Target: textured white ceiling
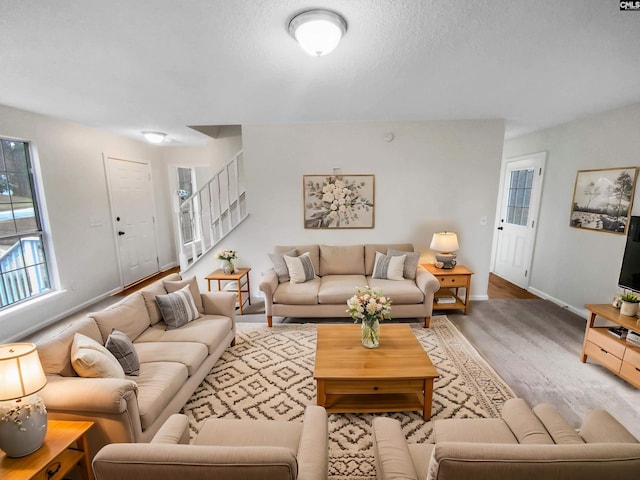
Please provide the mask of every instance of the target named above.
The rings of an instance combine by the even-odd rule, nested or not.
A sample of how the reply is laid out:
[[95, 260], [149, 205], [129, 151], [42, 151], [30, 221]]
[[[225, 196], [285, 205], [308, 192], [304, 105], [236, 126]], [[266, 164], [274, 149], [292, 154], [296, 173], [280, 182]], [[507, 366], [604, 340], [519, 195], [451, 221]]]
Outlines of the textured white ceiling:
[[[207, 137], [186, 125], [367, 121], [404, 121], [505, 118], [509, 137], [640, 101], [640, 12], [620, 12], [618, 0], [318, 0], [135, 0], [0, 0], [0, 103], [67, 119], [137, 138], [141, 129], [166, 131], [174, 144], [199, 144]], [[306, 56], [286, 31], [289, 19], [295, 14], [313, 7], [327, 7], [343, 14], [349, 26], [342, 43], [331, 55], [318, 58]]]

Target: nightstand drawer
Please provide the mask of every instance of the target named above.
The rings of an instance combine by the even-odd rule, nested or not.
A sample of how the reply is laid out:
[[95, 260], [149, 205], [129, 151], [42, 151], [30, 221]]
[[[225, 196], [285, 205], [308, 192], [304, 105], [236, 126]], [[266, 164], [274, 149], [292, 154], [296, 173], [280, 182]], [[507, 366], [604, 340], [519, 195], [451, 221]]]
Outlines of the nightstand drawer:
[[621, 367], [620, 372], [620, 376], [636, 387], [640, 388], [640, 368], [626, 361], [623, 361]]
[[76, 465], [81, 461], [84, 455], [82, 451], [68, 449], [64, 451], [43, 469], [33, 478], [36, 480], [60, 480]]
[[587, 339], [594, 344], [620, 359], [623, 358], [625, 351], [625, 345], [608, 333], [606, 328], [593, 328], [588, 331]]
[[441, 287], [466, 287], [469, 277], [468, 275], [436, 275], [436, 277], [440, 283]]
[[617, 373], [619, 372], [622, 362], [621, 358], [616, 356], [590, 341], [587, 341], [585, 347], [585, 353], [590, 357], [597, 361], [609, 369]]

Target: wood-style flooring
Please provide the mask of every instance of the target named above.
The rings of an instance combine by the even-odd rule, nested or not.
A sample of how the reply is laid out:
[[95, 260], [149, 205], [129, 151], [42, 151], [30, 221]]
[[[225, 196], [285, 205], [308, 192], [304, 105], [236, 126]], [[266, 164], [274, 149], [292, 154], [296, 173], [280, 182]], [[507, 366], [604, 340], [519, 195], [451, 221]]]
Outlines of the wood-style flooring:
[[539, 299], [539, 297], [522, 288], [511, 283], [493, 273], [489, 273], [489, 280], [487, 294], [490, 299]]
[[174, 267], [172, 268], [158, 273], [146, 278], [127, 286], [120, 292], [115, 295], [118, 296], [126, 296], [135, 291], [142, 289], [159, 279], [169, 275], [173, 273], [180, 273], [180, 267]]

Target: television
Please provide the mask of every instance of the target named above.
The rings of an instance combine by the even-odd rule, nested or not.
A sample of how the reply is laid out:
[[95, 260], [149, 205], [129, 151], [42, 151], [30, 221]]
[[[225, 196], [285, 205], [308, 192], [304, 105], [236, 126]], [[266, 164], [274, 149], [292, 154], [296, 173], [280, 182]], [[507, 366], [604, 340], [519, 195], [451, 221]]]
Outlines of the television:
[[627, 234], [626, 244], [618, 283], [619, 287], [640, 293], [640, 216], [631, 216]]

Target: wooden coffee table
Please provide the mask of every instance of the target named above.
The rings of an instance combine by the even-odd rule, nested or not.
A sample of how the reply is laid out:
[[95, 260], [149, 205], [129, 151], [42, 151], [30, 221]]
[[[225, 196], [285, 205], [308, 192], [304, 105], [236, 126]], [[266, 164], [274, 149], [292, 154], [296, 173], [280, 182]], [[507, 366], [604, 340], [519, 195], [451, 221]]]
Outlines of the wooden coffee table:
[[381, 324], [380, 347], [373, 349], [362, 347], [360, 339], [361, 324], [334, 325], [318, 325], [317, 330], [317, 341], [314, 374], [317, 386], [317, 403], [331, 413], [352, 413], [406, 411], [422, 410], [424, 419], [431, 419], [433, 380], [439, 376], [428, 355], [407, 324]]

